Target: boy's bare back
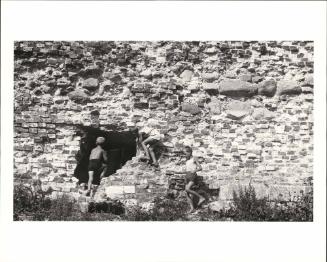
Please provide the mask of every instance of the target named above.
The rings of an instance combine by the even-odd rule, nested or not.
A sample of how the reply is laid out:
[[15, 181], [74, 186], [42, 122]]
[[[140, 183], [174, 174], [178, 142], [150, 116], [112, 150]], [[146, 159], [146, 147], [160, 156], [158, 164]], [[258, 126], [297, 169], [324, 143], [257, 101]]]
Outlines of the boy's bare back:
[[103, 158], [104, 150], [99, 146], [95, 147], [91, 152], [89, 160], [90, 158], [90, 160], [95, 159], [101, 159]]

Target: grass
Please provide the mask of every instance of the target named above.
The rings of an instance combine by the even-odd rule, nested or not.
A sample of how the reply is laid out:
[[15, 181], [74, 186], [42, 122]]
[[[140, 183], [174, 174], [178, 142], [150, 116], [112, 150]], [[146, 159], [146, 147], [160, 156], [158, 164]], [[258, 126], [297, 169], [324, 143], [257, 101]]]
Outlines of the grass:
[[88, 212], [81, 212], [78, 203], [68, 195], [63, 194], [54, 199], [49, 198], [51, 191], [34, 190], [30, 187], [21, 185], [17, 185], [14, 189], [14, 220], [53, 221], [186, 221], [190, 220], [205, 221], [313, 221], [313, 198], [312, 193], [303, 195], [297, 202], [270, 202], [265, 198], [258, 198], [253, 187], [249, 186], [244, 188], [240, 188], [238, 192], [234, 191], [232, 204], [229, 207], [218, 211], [202, 208], [196, 216], [191, 217], [187, 215], [188, 205], [184, 199], [158, 198], [154, 200], [152, 209], [146, 210], [138, 206], [134, 206], [129, 208], [124, 207], [122, 203], [118, 201], [99, 203], [91, 203], [88, 208]]

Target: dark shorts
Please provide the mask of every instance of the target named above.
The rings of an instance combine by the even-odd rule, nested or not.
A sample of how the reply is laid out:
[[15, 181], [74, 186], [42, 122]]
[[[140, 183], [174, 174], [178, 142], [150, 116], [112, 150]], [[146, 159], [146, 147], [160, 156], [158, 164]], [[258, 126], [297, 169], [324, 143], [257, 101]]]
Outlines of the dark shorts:
[[100, 159], [91, 159], [90, 161], [89, 159], [88, 171], [97, 171], [102, 167], [102, 163]]
[[159, 140], [153, 139], [154, 140], [150, 140], [147, 144], [148, 146], [153, 147], [157, 146], [159, 144]]
[[195, 173], [188, 173], [187, 175], [186, 173], [185, 179], [185, 183], [187, 184], [191, 181], [195, 183], [196, 185], [197, 179], [197, 174]]

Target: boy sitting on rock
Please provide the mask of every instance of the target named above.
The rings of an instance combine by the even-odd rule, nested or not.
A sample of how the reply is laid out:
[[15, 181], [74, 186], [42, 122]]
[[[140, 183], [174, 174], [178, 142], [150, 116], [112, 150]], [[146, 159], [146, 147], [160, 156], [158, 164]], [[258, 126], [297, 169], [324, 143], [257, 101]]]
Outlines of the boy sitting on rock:
[[196, 158], [192, 156], [192, 148], [188, 146], [186, 146], [184, 150], [186, 157], [187, 162], [186, 160], [185, 167], [180, 171], [172, 170], [168, 170], [166, 171], [170, 173], [181, 174], [186, 174], [185, 177], [185, 188], [187, 199], [189, 203], [191, 208], [189, 212], [191, 213], [195, 210], [193, 198], [196, 196], [200, 199], [197, 206], [200, 207], [201, 205], [205, 200], [205, 198], [191, 188], [197, 183], [197, 172], [202, 170], [202, 168]]
[[[92, 150], [89, 158], [88, 173], [89, 174], [88, 187], [86, 195], [89, 196], [91, 193], [92, 185], [94, 177], [95, 174], [99, 174], [102, 171], [103, 174], [104, 170], [102, 170], [103, 166], [103, 164], [106, 164], [108, 159], [106, 151], [103, 149], [103, 145], [106, 139], [102, 137], [98, 137], [96, 140], [96, 144], [97, 146], [93, 149]], [[102, 174], [99, 176], [102, 177]]]

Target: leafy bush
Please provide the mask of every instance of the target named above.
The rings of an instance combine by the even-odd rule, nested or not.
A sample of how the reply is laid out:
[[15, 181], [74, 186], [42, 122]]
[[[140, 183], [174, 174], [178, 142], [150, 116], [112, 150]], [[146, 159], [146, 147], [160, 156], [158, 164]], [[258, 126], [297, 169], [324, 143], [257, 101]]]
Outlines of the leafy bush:
[[269, 203], [266, 198], [257, 199], [255, 190], [253, 186], [249, 185], [250, 187], [240, 188], [238, 194], [233, 190], [233, 207], [228, 211], [228, 215], [235, 220], [248, 221], [261, 221], [269, 219], [271, 217], [272, 213]]

